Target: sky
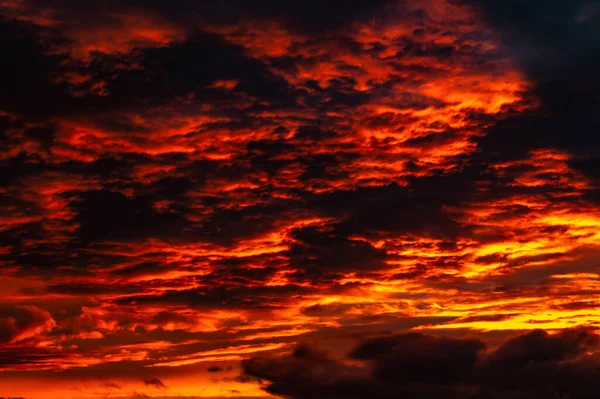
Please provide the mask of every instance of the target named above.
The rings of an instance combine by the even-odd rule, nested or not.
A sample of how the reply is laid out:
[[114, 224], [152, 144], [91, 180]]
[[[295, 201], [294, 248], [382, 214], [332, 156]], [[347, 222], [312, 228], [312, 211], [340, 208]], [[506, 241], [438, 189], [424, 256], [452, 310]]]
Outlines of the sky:
[[439, 399], [593, 399], [600, 386], [600, 85], [600, 3], [595, 0], [303, 0], [194, 0], [0, 0], [0, 399]]

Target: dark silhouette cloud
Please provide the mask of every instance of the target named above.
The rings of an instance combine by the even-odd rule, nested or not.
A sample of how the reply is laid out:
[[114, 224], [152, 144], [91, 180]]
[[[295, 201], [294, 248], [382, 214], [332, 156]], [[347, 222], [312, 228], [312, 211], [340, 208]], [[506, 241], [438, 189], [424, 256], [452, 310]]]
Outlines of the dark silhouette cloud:
[[165, 389], [166, 387], [164, 383], [159, 379], [155, 377], [151, 378], [145, 378], [143, 381], [145, 385], [154, 387], [158, 389]]
[[266, 390], [270, 393], [292, 398], [385, 398], [390, 397], [423, 398], [441, 396], [451, 398], [569, 397], [576, 399], [592, 398], [597, 387], [591, 376], [598, 377], [598, 358], [593, 355], [584, 355], [585, 351], [597, 347], [597, 337], [587, 330], [567, 330], [553, 336], [541, 330], [534, 330], [506, 341], [490, 352], [484, 350], [484, 343], [475, 339], [444, 338], [414, 333], [370, 339], [361, 343], [342, 360], [308, 346], [298, 346], [292, 354], [276, 357], [258, 356], [243, 363], [245, 373], [266, 382]]
[[49, 330], [54, 322], [48, 312], [34, 306], [17, 306], [3, 303], [0, 307], [0, 344], [3, 345], [36, 338], [36, 336], [46, 330]]

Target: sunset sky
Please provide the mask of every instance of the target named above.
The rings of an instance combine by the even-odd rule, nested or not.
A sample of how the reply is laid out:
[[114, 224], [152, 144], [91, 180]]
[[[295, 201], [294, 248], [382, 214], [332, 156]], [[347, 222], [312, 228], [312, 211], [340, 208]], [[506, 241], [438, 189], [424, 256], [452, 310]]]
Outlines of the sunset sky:
[[600, 44], [600, 2], [588, 0], [0, 0], [0, 399], [519, 399], [597, 399], [600, 391]]

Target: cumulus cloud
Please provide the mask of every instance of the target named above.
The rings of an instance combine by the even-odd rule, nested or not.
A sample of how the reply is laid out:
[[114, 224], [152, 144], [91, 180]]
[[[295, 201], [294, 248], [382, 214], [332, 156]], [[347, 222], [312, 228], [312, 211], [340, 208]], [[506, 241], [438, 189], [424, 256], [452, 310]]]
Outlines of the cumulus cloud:
[[597, 385], [599, 358], [586, 352], [598, 349], [598, 337], [592, 332], [583, 329], [567, 330], [551, 335], [542, 330], [536, 330], [508, 339], [495, 348], [486, 348], [484, 342], [474, 339], [447, 338], [413, 333], [369, 339], [359, 343], [345, 358], [336, 358], [309, 346], [298, 346], [292, 354], [275, 357], [263, 356], [250, 359], [243, 363], [245, 373], [264, 382], [266, 391], [272, 394], [298, 399], [309, 398], [385, 398], [389, 397], [426, 398], [441, 396], [451, 398], [507, 398], [526, 397], [537, 398], [562, 397], [585, 399], [594, 397]]

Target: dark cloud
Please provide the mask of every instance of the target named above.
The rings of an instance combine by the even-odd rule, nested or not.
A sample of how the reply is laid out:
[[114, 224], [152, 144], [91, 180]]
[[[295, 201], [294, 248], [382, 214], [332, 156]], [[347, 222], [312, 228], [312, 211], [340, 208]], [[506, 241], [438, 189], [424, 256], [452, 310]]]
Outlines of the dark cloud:
[[141, 68], [123, 71], [114, 79], [109, 81], [107, 89], [111, 94], [109, 100], [113, 98], [118, 99], [118, 105], [123, 107], [123, 98], [141, 105], [163, 104], [176, 98], [194, 94], [199, 102], [219, 101], [218, 95], [208, 88], [213, 83], [220, 80], [233, 80], [238, 81], [233, 92], [242, 92], [261, 99], [282, 102], [286, 100], [286, 91], [287, 83], [273, 74], [269, 69], [258, 60], [245, 56], [242, 48], [225, 42], [217, 36], [199, 34], [190, 38], [184, 42], [167, 47], [145, 49], [142, 55]]
[[[243, 362], [244, 371], [246, 375], [270, 382], [266, 389], [268, 393], [296, 398], [360, 398], [361, 394], [366, 395], [365, 390], [367, 379], [360, 369], [349, 366], [343, 366], [338, 362], [324, 353], [307, 346], [298, 346], [291, 355], [281, 358], [255, 357]], [[373, 387], [372, 391], [378, 388]]]
[[337, 228], [349, 235], [362, 234], [411, 233], [411, 234], [452, 237], [458, 234], [463, 229], [461, 225], [453, 220], [444, 210], [442, 201], [429, 193], [419, 189], [413, 190], [411, 186], [405, 187], [394, 184], [376, 187], [364, 187], [349, 191], [336, 191], [330, 194], [316, 197], [314, 201], [316, 207], [323, 210], [327, 214], [333, 215], [342, 220]]
[[354, 20], [367, 20], [384, 7], [390, 1], [384, 0], [377, 0], [366, 4], [359, 1], [342, 1], [334, 0], [323, 3], [315, 0], [291, 4], [283, 4], [274, 0], [261, 0], [250, 3], [238, 0], [228, 0], [215, 4], [190, 2], [185, 0], [173, 2], [168, 5], [158, 1], [142, 2], [138, 0], [125, 0], [124, 4], [153, 9], [179, 19], [192, 15], [202, 17], [207, 20], [225, 23], [234, 23], [242, 21], [246, 17], [259, 18], [285, 22], [289, 27], [302, 32], [324, 32], [330, 29], [337, 29]]
[[311, 125], [313, 126], [302, 126], [297, 129], [294, 137], [300, 139], [304, 140], [319, 141], [325, 139], [332, 138], [336, 136], [336, 132], [329, 130], [325, 130], [319, 126]]
[[376, 249], [368, 242], [357, 240], [352, 240], [340, 235], [336, 231], [320, 230], [313, 227], [308, 227], [294, 231], [292, 236], [295, 242], [287, 253], [292, 267], [297, 270], [296, 275], [313, 279], [331, 279], [336, 277], [336, 273], [347, 271], [374, 270], [384, 267], [385, 251]]
[[0, 305], [0, 345], [22, 341], [34, 338], [42, 332], [50, 330], [53, 325], [53, 321], [49, 313], [41, 309], [34, 306], [18, 306], [7, 304]]
[[308, 316], [315, 317], [320, 317], [335, 316], [343, 313], [353, 306], [350, 304], [344, 304], [335, 303], [326, 305], [318, 304], [306, 307], [302, 309], [302, 313]]
[[26, 130], [26, 136], [38, 142], [46, 149], [48, 149], [54, 141], [56, 133], [56, 128], [52, 126], [47, 126], [43, 127], [36, 127]]
[[165, 270], [165, 265], [158, 262], [142, 262], [137, 264], [120, 269], [116, 270], [113, 272], [116, 276], [123, 277], [130, 277], [141, 276], [151, 274], [155, 274]]
[[159, 379], [155, 377], [151, 377], [153, 378], [147, 378], [143, 380], [144, 384], [148, 386], [151, 386], [158, 389], [165, 389], [166, 387], [164, 383]]
[[224, 284], [215, 286], [209, 289], [169, 290], [159, 295], [143, 295], [124, 297], [117, 300], [117, 304], [128, 305], [136, 304], [141, 305], [157, 304], [168, 305], [186, 305], [195, 307], [212, 308], [276, 309], [282, 307], [286, 301], [289, 295], [297, 295], [313, 291], [312, 289], [292, 284], [281, 286], [256, 286], [228, 285]]
[[79, 226], [77, 233], [77, 239], [82, 243], [115, 239], [135, 240], [164, 234], [168, 230], [176, 230], [185, 223], [185, 218], [173, 212], [162, 212], [154, 210], [149, 197], [141, 196], [130, 198], [119, 192], [104, 190], [97, 190], [73, 194], [71, 205], [77, 212], [75, 219]]
[[572, 358], [582, 354], [588, 348], [594, 347], [598, 342], [598, 338], [585, 330], [568, 330], [558, 335], [553, 336], [542, 330], [535, 330], [530, 333], [514, 338], [506, 342], [490, 356], [488, 367], [503, 369], [512, 369], [526, 366], [530, 363], [539, 363], [558, 362]]
[[437, 384], [451, 384], [467, 382], [470, 378], [479, 350], [483, 349], [483, 344], [476, 340], [459, 340], [433, 337], [415, 333], [386, 338], [377, 338], [363, 342], [348, 355], [352, 358], [375, 361], [374, 375], [378, 379], [384, 381], [399, 382], [404, 381]]
[[[50, 115], [63, 105], [70, 102], [62, 88], [52, 84], [60, 70], [60, 64], [65, 58], [60, 55], [49, 55], [42, 41], [41, 35], [44, 29], [31, 23], [14, 21], [5, 17], [0, 17], [0, 53], [6, 56], [7, 62], [3, 62], [0, 71], [0, 107], [4, 110], [8, 110], [22, 114], [30, 115], [35, 118]], [[35, 97], [30, 95], [36, 93]]]
[[512, 158], [525, 157], [530, 150], [538, 148], [558, 148], [568, 151], [574, 159], [571, 165], [585, 173], [595, 174], [593, 165], [597, 163], [600, 145], [594, 132], [600, 129], [597, 118], [590, 118], [600, 110], [600, 80], [595, 72], [600, 61], [600, 23], [600, 13], [597, 2], [580, 0], [574, 1], [530, 1], [526, 3], [516, 1], [468, 0], [483, 10], [489, 23], [494, 27], [515, 59], [519, 62], [534, 85], [533, 92], [541, 101], [541, 107], [528, 115], [512, 117], [496, 125], [480, 141], [482, 147], [491, 157]]
[[442, 338], [415, 333], [370, 339], [363, 342], [347, 355], [355, 362], [339, 359], [308, 346], [298, 346], [292, 354], [279, 357], [258, 356], [243, 362], [244, 372], [265, 382], [267, 392], [292, 398], [378, 398], [401, 397], [416, 399], [442, 396], [449, 398], [504, 398], [529, 397], [533, 398], [566, 397], [577, 399], [593, 398], [598, 384], [591, 377], [598, 377], [598, 358], [593, 355], [582, 355], [586, 350], [597, 346], [597, 336], [585, 330], [566, 330], [552, 336], [540, 329], [508, 340], [487, 354], [481, 341], [470, 339]]
[[566, 78], [588, 78], [593, 71], [592, 66], [599, 61], [597, 39], [600, 35], [600, 29], [597, 23], [600, 17], [600, 13], [597, 2], [586, 0], [565, 1], [555, 0], [546, 1], [535, 0], [525, 3], [514, 0], [503, 1], [495, 0], [468, 0], [466, 1], [482, 8], [488, 21], [497, 29], [503, 39], [510, 47], [509, 49], [535, 79], [546, 82], [560, 80]]

